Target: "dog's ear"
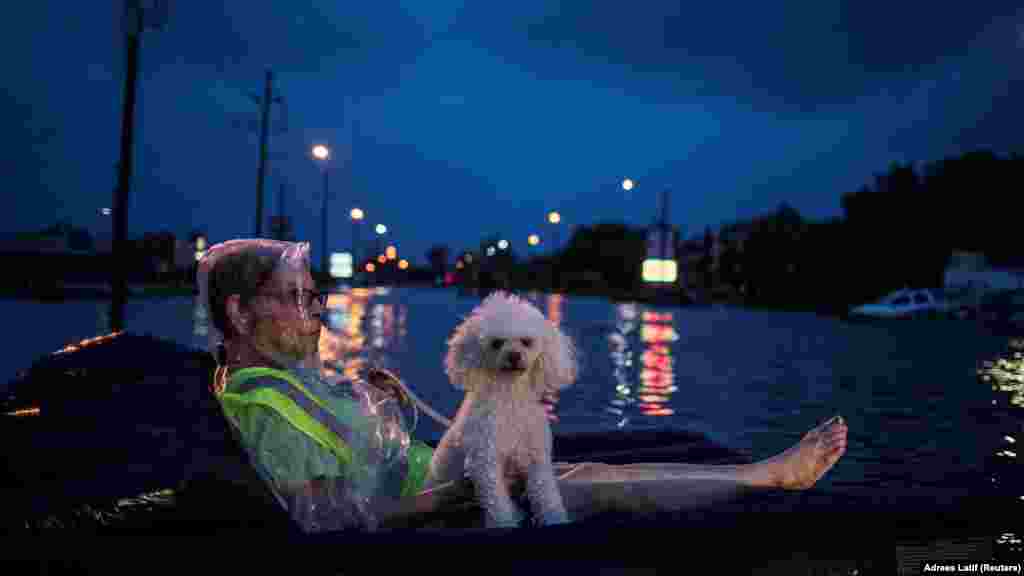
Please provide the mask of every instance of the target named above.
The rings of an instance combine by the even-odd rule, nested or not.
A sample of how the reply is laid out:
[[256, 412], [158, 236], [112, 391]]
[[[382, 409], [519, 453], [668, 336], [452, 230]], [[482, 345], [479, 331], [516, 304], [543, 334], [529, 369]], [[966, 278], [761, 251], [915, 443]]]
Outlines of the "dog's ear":
[[544, 348], [542, 349], [535, 386], [541, 387], [540, 392], [549, 391], [557, 391], [567, 387], [575, 382], [578, 372], [578, 360], [574, 344], [571, 339], [552, 324], [550, 331], [542, 339]]
[[445, 369], [450, 381], [455, 388], [463, 390], [468, 390], [472, 388], [472, 377], [482, 366], [484, 358], [484, 353], [477, 326], [473, 319], [469, 319], [460, 325], [449, 340], [445, 363]]

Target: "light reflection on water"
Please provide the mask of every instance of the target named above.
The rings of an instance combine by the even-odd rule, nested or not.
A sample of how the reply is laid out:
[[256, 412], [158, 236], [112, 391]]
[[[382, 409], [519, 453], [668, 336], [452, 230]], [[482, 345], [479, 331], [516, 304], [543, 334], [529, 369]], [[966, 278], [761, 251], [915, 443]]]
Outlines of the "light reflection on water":
[[[1020, 408], [1024, 406], [1023, 342], [978, 373], [995, 394], [971, 384], [978, 358], [990, 358], [1007, 340], [988, 337], [964, 324], [899, 325], [882, 328], [847, 324], [811, 315], [764, 313], [738, 310], [662, 309], [635, 303], [612, 304], [602, 300], [532, 293], [525, 296], [572, 337], [582, 352], [581, 378], [561, 396], [556, 434], [618, 429], [677, 428], [706, 434], [718, 442], [759, 455], [771, 455], [798, 440], [801, 433], [839, 412], [850, 421], [851, 441], [845, 458], [821, 486], [876, 499], [883, 487], [887, 494], [918, 494], [923, 487], [949, 498], [1007, 483], [1007, 466], [1017, 466]], [[480, 302], [444, 291], [350, 289], [330, 295], [320, 342], [323, 358], [351, 378], [373, 363], [393, 370], [440, 412], [453, 415], [463, 394], [450, 386], [443, 372], [444, 345], [457, 323]], [[994, 398], [1005, 406], [1007, 397], [1012, 413], [996, 424]], [[190, 314], [197, 336], [205, 331], [203, 314]], [[428, 427], [418, 432], [435, 441], [439, 432]], [[981, 452], [976, 448], [990, 440], [999, 445]], [[974, 412], [978, 402], [987, 407], [984, 415]], [[1002, 463], [996, 471], [986, 457]]]
[[[1005, 393], [1008, 405], [1014, 409], [1024, 408], [1024, 340], [1010, 340], [1009, 349], [1003, 356], [984, 362], [978, 372], [981, 382], [989, 384], [994, 392]], [[1020, 429], [1015, 419], [1006, 424], [1008, 430], [1003, 435], [1002, 442], [995, 454], [997, 460], [1006, 465], [1005, 469], [996, 468], [992, 471], [991, 480], [994, 486], [1006, 483], [1009, 490], [1021, 490], [1016, 485], [1021, 477], [1021, 470], [1017, 455], [1016, 438]], [[1009, 534], [1011, 544], [1019, 550], [1020, 540]], [[1024, 501], [1024, 494], [1019, 494], [1018, 499]], [[992, 399], [993, 405], [998, 405], [997, 399]]]
[[563, 296], [560, 294], [551, 294], [547, 296], [547, 311], [546, 315], [548, 319], [556, 325], [561, 325], [563, 321], [563, 305], [564, 307]]
[[677, 341], [679, 337], [675, 329], [672, 312], [662, 312], [644, 311], [642, 315], [641, 339], [645, 347], [642, 357], [642, 365], [638, 391], [639, 407], [642, 414], [646, 416], [671, 416], [674, 412], [668, 405], [672, 393], [676, 391], [671, 343]]
[[335, 375], [337, 371], [332, 367], [340, 367], [343, 376], [354, 380], [367, 363], [366, 352], [367, 336], [363, 326], [369, 301], [372, 297], [372, 291], [358, 288], [347, 292], [330, 295], [324, 313], [327, 318], [327, 325], [329, 329], [321, 330], [320, 345], [321, 358], [329, 375]]
[[629, 411], [634, 402], [632, 380], [630, 375], [633, 365], [633, 351], [630, 341], [630, 334], [635, 331], [636, 305], [627, 303], [616, 306], [617, 319], [614, 327], [607, 336], [608, 343], [613, 370], [615, 393], [606, 411], [621, 417], [615, 427], [622, 428], [628, 424], [630, 419]]
[[[605, 335], [612, 378], [606, 385], [613, 390], [603, 410], [616, 416], [616, 428], [623, 428], [638, 416], [661, 417], [674, 415], [670, 399], [677, 390], [672, 345], [679, 337], [673, 312], [648, 310], [635, 302], [614, 305], [615, 322]], [[330, 294], [324, 314], [325, 329], [321, 331], [319, 346], [327, 375], [334, 376], [340, 371], [344, 377], [355, 378], [369, 365], [392, 366], [395, 361], [394, 355], [403, 352], [407, 345], [409, 309], [404, 303], [389, 301], [390, 290], [383, 288], [371, 289], [353, 288]], [[525, 297], [540, 308], [553, 323], [561, 326], [568, 320], [565, 313], [566, 298], [562, 295], [530, 293]], [[193, 302], [192, 317], [193, 335], [198, 339], [205, 339], [209, 332], [209, 319], [197, 297]]]

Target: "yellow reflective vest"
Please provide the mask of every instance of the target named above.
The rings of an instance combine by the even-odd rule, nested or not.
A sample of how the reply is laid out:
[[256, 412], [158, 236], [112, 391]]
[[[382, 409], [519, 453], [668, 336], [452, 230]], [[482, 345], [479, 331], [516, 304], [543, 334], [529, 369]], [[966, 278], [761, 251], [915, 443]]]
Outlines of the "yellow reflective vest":
[[[300, 484], [311, 481], [317, 472], [354, 478], [363, 481], [381, 468], [387, 458], [375, 441], [377, 421], [364, 414], [356, 399], [333, 395], [329, 398], [322, 398], [313, 393], [294, 375], [286, 371], [262, 367], [249, 367], [235, 372], [217, 396], [225, 415], [238, 433], [243, 444], [250, 448], [268, 434], [275, 434], [274, 428], [267, 429], [268, 418], [253, 415], [276, 414], [275, 422], [285, 421], [293, 430], [277, 430], [281, 437], [304, 438], [303, 446], [294, 446], [294, 450], [280, 450], [291, 465], [269, 470], [276, 480], [292, 484]], [[432, 453], [430, 446], [418, 441], [411, 441], [407, 451], [398, 451], [397, 461], [393, 458], [385, 464], [398, 476], [385, 484], [400, 487], [398, 494], [387, 494], [393, 497], [409, 497], [422, 489]], [[380, 478], [369, 482], [381, 483]]]

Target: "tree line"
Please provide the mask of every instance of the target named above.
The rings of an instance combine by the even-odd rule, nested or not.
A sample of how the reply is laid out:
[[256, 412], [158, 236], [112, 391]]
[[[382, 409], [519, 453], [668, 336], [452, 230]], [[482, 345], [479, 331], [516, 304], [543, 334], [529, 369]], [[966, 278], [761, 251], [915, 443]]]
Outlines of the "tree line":
[[[953, 250], [982, 252], [993, 265], [1024, 266], [1024, 255], [1013, 235], [1019, 227], [1018, 190], [1024, 171], [1024, 156], [1001, 156], [984, 149], [927, 163], [894, 163], [859, 189], [840, 195], [841, 216], [823, 221], [809, 221], [785, 202], [775, 211], [749, 221], [726, 224], [715, 233], [710, 229], [680, 245], [676, 256], [692, 255], [692, 261], [680, 261], [680, 267], [701, 292], [708, 294], [727, 292], [751, 305], [837, 309], [870, 300], [901, 287], [937, 287], [943, 284], [943, 273]], [[561, 253], [533, 258], [527, 266], [515, 266], [515, 283], [535, 288], [581, 288], [598, 292], [627, 293], [642, 288], [641, 267], [646, 253], [645, 230], [615, 222], [578, 227]]]

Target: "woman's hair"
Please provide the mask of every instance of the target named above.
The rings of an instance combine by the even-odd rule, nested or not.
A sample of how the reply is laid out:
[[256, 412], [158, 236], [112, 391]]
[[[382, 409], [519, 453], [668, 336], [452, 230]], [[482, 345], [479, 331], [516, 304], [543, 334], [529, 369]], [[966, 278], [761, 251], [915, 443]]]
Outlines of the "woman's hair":
[[227, 316], [226, 300], [229, 295], [238, 294], [243, 304], [247, 303], [263, 284], [270, 280], [280, 259], [279, 255], [260, 250], [242, 250], [235, 253], [225, 255], [210, 269], [208, 282], [210, 318], [215, 328], [227, 338], [235, 336], [233, 327]]

